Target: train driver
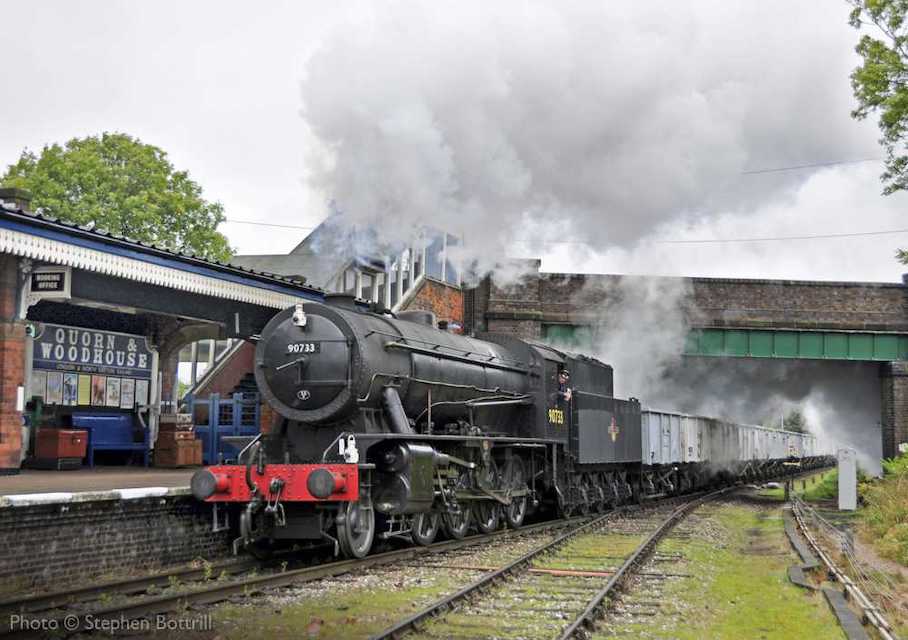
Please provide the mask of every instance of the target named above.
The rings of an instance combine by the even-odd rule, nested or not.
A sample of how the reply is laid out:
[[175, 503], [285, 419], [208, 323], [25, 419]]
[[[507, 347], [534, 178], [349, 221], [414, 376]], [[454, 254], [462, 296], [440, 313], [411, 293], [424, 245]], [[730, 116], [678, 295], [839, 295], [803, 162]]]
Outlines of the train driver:
[[557, 404], [562, 407], [570, 407], [572, 392], [569, 386], [570, 374], [568, 370], [562, 368], [558, 374], [558, 391]]

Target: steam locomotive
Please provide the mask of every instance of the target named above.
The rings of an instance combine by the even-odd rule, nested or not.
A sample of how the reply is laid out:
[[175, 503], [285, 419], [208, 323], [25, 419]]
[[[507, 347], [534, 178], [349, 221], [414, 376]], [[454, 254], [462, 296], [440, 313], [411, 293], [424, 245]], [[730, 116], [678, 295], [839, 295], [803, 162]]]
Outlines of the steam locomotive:
[[[242, 543], [255, 551], [283, 541], [328, 541], [347, 557], [365, 557], [377, 537], [407, 536], [418, 544], [430, 544], [441, 530], [451, 538], [463, 538], [473, 526], [484, 533], [503, 526], [520, 527], [529, 512], [547, 505], [563, 516], [603, 510], [619, 503], [685, 491], [714, 482], [719, 475], [759, 476], [771, 473], [792, 456], [805, 466], [818, 463], [809, 436], [790, 434], [799, 449], [749, 451], [745, 459], [734, 425], [701, 419], [687, 429], [676, 428], [678, 452], [671, 452], [671, 416], [666, 418], [669, 449], [663, 452], [662, 414], [643, 412], [639, 400], [614, 398], [612, 368], [598, 360], [499, 333], [468, 337], [436, 329], [433, 315], [427, 312], [377, 313], [365, 309], [350, 295], [330, 294], [323, 303], [309, 302], [279, 312], [263, 329], [255, 354], [255, 376], [260, 392], [281, 419], [272, 431], [246, 442], [236, 460], [197, 471], [190, 482], [195, 498], [236, 511]], [[721, 443], [710, 447], [714, 434], [722, 434]], [[645, 449], [660, 446], [658, 458]]]

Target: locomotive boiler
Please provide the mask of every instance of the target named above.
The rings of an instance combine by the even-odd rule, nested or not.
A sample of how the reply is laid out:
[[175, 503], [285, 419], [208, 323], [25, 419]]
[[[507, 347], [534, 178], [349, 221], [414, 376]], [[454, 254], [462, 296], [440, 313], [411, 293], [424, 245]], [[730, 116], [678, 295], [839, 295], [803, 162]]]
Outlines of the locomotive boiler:
[[[336, 551], [352, 557], [366, 556], [376, 538], [406, 537], [419, 544], [430, 544], [441, 530], [450, 538], [463, 538], [471, 527], [487, 533], [501, 526], [520, 527], [530, 510], [546, 505], [561, 515], [603, 510], [618, 503], [697, 488], [711, 481], [707, 460], [644, 457], [639, 400], [613, 398], [613, 368], [595, 359], [498, 333], [469, 337], [436, 329], [433, 314], [373, 312], [349, 295], [327, 295], [324, 303], [308, 302], [280, 312], [264, 327], [255, 349], [255, 377], [261, 394], [279, 417], [270, 431], [246, 442], [236, 460], [197, 471], [190, 484], [196, 498], [231, 509], [237, 516], [239, 541], [255, 552], [283, 542], [333, 542]], [[704, 427], [697, 436], [708, 441], [711, 432]], [[764, 462], [746, 468], [766, 469]]]

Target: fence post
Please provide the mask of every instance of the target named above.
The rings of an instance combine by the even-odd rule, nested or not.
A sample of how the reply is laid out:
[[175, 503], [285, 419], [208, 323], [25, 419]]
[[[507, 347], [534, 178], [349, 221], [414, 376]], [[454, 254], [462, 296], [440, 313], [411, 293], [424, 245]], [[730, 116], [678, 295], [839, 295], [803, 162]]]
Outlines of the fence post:
[[241, 431], [243, 405], [242, 400], [243, 396], [242, 393], [234, 393], [232, 397], [232, 435], [236, 436], [240, 435]]
[[209, 397], [209, 460], [216, 460], [219, 452], [219, 438], [220, 398], [219, 394], [213, 393]]

